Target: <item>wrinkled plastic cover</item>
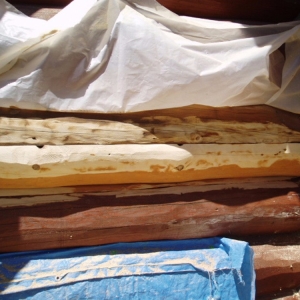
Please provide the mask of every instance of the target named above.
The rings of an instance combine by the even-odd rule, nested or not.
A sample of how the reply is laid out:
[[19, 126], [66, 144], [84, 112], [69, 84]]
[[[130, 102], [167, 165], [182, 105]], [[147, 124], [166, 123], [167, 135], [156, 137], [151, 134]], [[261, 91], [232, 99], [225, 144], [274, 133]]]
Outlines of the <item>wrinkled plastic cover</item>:
[[262, 104], [267, 104], [300, 114], [300, 22], [294, 22], [271, 25], [252, 26], [235, 23], [207, 20], [188, 17], [181, 17], [171, 12], [153, 0], [76, 0], [51, 19], [47, 21], [26, 17], [8, 4], [1, 0], [0, 11], [1, 18], [0, 31], [0, 106], [5, 107], [15, 106], [23, 108], [69, 111], [112, 112], [124, 112], [179, 107], [194, 104], [213, 106], [236, 106]]
[[112, 245], [65, 250], [4, 254], [0, 255], [0, 288], [1, 294], [6, 300], [13, 299], [98, 299], [193, 299], [221, 299], [228, 300], [235, 299], [246, 300], [255, 299], [253, 252], [247, 243], [223, 238], [212, 238], [208, 239], [114, 244]]

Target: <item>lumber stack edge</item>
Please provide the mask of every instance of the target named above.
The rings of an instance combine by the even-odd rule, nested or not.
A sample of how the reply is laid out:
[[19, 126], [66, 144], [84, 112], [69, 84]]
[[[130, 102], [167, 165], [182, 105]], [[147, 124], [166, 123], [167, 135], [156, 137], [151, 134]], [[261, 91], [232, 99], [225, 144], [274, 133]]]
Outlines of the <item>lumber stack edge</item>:
[[[300, 287], [299, 235], [300, 229], [300, 116], [265, 106], [226, 108], [212, 108], [192, 106], [178, 109], [120, 114], [75, 113], [25, 110], [17, 108], [0, 108], [0, 252], [52, 249], [123, 242], [170, 239], [180, 239], [223, 236], [249, 241], [255, 251], [256, 286], [259, 299], [284, 295]], [[264, 237], [257, 243], [259, 234]], [[73, 181], [68, 176], [78, 176]]]
[[[217, 180], [174, 184], [105, 186], [86, 186], [50, 189], [1, 190], [0, 207], [0, 251], [4, 252], [63, 248], [122, 242], [196, 238], [216, 236], [224, 236], [249, 241], [254, 246], [257, 294], [261, 296], [278, 293], [300, 286], [300, 264], [299, 260], [300, 248], [300, 196], [300, 187], [299, 178], [259, 178], [244, 180]], [[286, 245], [280, 245], [276, 240], [270, 245], [268, 239], [281, 235], [285, 237]], [[255, 238], [259, 235], [266, 235], [267, 239], [262, 239], [255, 244]]]

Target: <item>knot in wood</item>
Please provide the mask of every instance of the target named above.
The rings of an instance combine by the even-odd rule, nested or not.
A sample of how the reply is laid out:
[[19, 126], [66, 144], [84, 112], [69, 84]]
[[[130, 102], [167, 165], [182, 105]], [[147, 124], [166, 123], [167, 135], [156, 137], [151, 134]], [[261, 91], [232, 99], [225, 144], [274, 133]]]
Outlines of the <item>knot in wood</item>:
[[34, 164], [33, 166], [32, 164], [32, 169], [35, 170], [40, 170], [40, 166], [38, 164]]
[[180, 165], [175, 168], [179, 171], [180, 171], [184, 169], [184, 166], [182, 165]]

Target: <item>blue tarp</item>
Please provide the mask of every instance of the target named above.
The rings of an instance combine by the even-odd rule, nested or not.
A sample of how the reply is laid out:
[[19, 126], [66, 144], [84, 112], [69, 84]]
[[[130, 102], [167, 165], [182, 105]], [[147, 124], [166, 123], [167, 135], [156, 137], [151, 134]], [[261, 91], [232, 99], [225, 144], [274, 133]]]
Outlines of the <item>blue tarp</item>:
[[235, 299], [247, 300], [255, 298], [255, 276], [253, 262], [253, 252], [247, 243], [224, 238], [210, 238], [190, 240], [129, 243], [124, 243], [102, 246], [50, 251], [40, 251], [4, 254], [0, 255], [0, 299], [39, 299], [43, 300], [54, 299], [170, 299], [222, 299], [226, 300]]

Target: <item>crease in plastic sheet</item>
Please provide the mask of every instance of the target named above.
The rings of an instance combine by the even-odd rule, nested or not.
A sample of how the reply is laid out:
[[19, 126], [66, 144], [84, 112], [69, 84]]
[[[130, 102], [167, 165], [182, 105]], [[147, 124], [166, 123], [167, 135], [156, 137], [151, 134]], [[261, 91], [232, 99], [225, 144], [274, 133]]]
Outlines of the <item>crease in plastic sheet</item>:
[[247, 243], [225, 238], [209, 238], [210, 239], [131, 243], [125, 243], [102, 246], [52, 251], [44, 251], [4, 254], [0, 255], [0, 298], [7, 299], [101, 299], [210, 299], [237, 299], [246, 300], [255, 298], [255, 276], [253, 264], [253, 252]]
[[22, 108], [48, 110], [102, 112], [123, 112], [170, 108], [195, 104], [213, 106], [234, 106], [266, 104], [300, 114], [300, 21], [271, 25], [244, 25], [236, 23], [181, 17], [171, 12], [153, 0], [128, 1], [114, 0], [76, 0], [48, 21], [33, 19], [24, 15], [2, 0], [0, 28], [0, 106], [5, 107], [16, 106]]

